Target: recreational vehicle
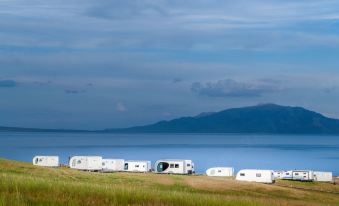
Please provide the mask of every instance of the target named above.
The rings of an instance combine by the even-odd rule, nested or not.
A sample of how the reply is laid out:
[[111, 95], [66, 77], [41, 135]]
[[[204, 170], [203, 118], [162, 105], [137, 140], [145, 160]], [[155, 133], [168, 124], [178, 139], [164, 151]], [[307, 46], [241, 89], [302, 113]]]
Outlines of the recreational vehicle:
[[192, 160], [172, 160], [166, 159], [164, 160], [160, 160], [156, 161], [155, 166], [155, 172], [157, 173], [176, 174], [193, 174], [194, 172], [194, 162], [193, 164]]
[[57, 156], [35, 156], [32, 161], [33, 161], [33, 165], [39, 166], [50, 167], [58, 167], [59, 165], [59, 157]]
[[237, 173], [236, 180], [243, 181], [253, 182], [266, 183], [273, 183], [275, 182], [274, 177], [274, 172], [271, 170], [260, 170], [244, 169], [246, 170], [241, 170]]
[[122, 159], [102, 159], [102, 171], [105, 172], [123, 171], [124, 171], [124, 165], [125, 161]]
[[74, 156], [70, 158], [69, 164], [70, 168], [75, 169], [87, 171], [98, 171], [102, 170], [102, 157], [100, 156]]
[[206, 175], [209, 176], [213, 176], [226, 177], [230, 177], [234, 176], [234, 168], [230, 167], [217, 167], [213, 168], [209, 168], [207, 171], [206, 169]]
[[124, 166], [124, 171], [133, 172], [147, 172], [151, 171], [151, 162], [149, 161], [136, 161], [128, 160], [130, 161], [125, 161]]
[[323, 182], [333, 182], [333, 176], [332, 172], [326, 172], [318, 171], [314, 171], [314, 181]]
[[314, 172], [309, 170], [293, 170], [292, 173], [292, 180], [305, 181], [313, 181], [314, 179]]
[[274, 171], [274, 178], [277, 179], [292, 179], [292, 171]]

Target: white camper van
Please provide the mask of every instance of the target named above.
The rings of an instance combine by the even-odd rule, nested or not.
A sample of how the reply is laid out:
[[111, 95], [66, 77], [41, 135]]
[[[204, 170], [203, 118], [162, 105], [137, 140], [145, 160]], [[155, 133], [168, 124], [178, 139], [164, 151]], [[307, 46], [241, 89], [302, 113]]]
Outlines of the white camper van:
[[206, 171], [206, 175], [209, 176], [227, 177], [231, 177], [234, 176], [234, 168], [230, 167], [216, 167], [214, 168], [210, 168], [207, 170]]
[[147, 161], [131, 160], [127, 160], [129, 161], [125, 161], [124, 166], [124, 171], [133, 172], [147, 172], [151, 171], [151, 161]]
[[57, 156], [35, 156], [32, 161], [33, 161], [33, 165], [39, 166], [50, 167], [58, 167], [59, 165], [59, 157]]
[[313, 181], [314, 179], [314, 172], [310, 170], [293, 170], [292, 173], [292, 180], [305, 181]]
[[87, 171], [98, 171], [102, 170], [102, 157], [100, 156], [74, 156], [70, 158], [69, 164], [70, 168], [75, 169]]
[[326, 172], [318, 171], [314, 171], [314, 181], [323, 182], [333, 182], [333, 176], [332, 172]]
[[102, 159], [102, 171], [105, 172], [123, 171], [124, 171], [124, 165], [125, 161], [122, 159]]
[[275, 182], [274, 177], [274, 172], [271, 170], [262, 170], [244, 169], [246, 170], [241, 170], [237, 173], [236, 180], [243, 181], [253, 182], [266, 183], [273, 183]]
[[156, 161], [155, 166], [155, 172], [157, 173], [176, 174], [192, 174], [195, 172], [194, 169], [194, 162], [193, 164], [192, 160], [179, 160], [163, 159], [165, 160], [160, 160]]

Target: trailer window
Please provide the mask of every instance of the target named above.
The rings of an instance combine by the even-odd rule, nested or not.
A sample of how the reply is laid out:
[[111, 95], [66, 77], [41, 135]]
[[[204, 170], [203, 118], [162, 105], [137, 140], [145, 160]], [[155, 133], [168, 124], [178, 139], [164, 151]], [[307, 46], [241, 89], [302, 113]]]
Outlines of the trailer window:
[[175, 164], [175, 168], [179, 168], [179, 164]]
[[170, 168], [174, 168], [174, 164], [170, 164]]
[[38, 162], [38, 158], [36, 158], [35, 161], [36, 165]]
[[105, 166], [105, 163], [103, 161], [102, 166]]
[[245, 176], [245, 173], [240, 173], [240, 176]]
[[295, 175], [299, 175], [299, 173], [295, 173]]
[[78, 159], [77, 164], [81, 164], [81, 160], [79, 160]]
[[286, 173], [286, 175], [289, 175], [289, 173]]
[[261, 173], [256, 173], [256, 177], [261, 177]]
[[187, 167], [190, 167], [192, 165], [188, 164], [187, 163]]
[[140, 165], [136, 165], [134, 166], [138, 168], [139, 166]]
[[124, 169], [127, 170], [128, 170], [128, 163], [125, 163], [124, 165]]
[[42, 158], [41, 159], [40, 157], [39, 162], [42, 162]]

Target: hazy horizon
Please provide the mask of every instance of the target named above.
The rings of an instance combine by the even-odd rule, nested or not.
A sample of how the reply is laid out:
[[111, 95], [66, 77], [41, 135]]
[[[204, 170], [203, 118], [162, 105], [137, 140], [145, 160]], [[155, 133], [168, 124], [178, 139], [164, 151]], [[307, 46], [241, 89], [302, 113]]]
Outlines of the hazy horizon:
[[0, 96], [0, 126], [40, 128], [90, 129], [119, 128], [152, 123], [184, 116], [193, 116], [203, 112], [213, 112], [231, 108], [256, 105], [262, 103], [271, 103], [290, 106], [298, 106], [318, 112], [328, 117], [339, 118], [339, 4], [339, 0], [302, 0], [298, 1], [264, 0], [242, 1], [217, 0], [181, 1], [151, 0], [113, 1], [71, 0], [45, 1], [5, 0], [0, 2]]

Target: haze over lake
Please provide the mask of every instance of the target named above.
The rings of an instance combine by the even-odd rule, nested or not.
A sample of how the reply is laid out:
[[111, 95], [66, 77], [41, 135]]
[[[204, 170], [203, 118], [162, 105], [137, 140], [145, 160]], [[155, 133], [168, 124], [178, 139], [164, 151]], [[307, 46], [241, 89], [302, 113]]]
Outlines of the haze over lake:
[[146, 160], [151, 160], [153, 165], [155, 160], [164, 158], [168, 159], [192, 159], [195, 163], [197, 173], [203, 173], [207, 168], [217, 166], [234, 166], [236, 170], [248, 168], [273, 169], [277, 170], [282, 169], [306, 169], [332, 171], [335, 175], [339, 175], [339, 138], [335, 136], [297, 135], [262, 135], [228, 134], [114, 134], [92, 133], [60, 133], [0, 132], [0, 157], [17, 160], [31, 162], [34, 155], [59, 155], [62, 164], [67, 164], [69, 156], [78, 155], [99, 155], [105, 158], [116, 158]]

